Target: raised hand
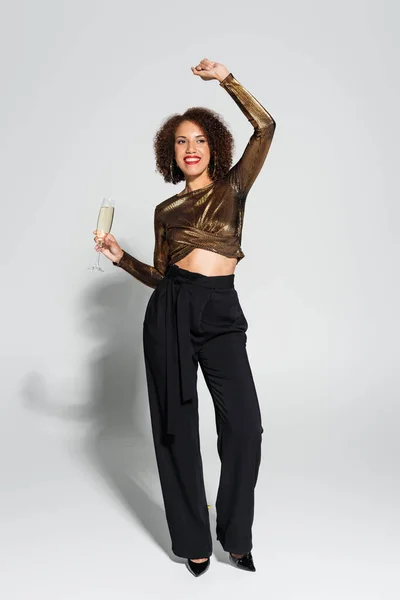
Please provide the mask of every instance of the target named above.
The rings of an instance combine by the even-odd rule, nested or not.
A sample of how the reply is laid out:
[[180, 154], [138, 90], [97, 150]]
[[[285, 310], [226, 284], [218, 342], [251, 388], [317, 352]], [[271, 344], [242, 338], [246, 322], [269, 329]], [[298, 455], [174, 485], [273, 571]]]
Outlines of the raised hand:
[[222, 64], [217, 62], [212, 61], [204, 57], [196, 67], [191, 67], [192, 73], [199, 76], [205, 81], [209, 80], [216, 79], [221, 82], [229, 73], [228, 69]]
[[93, 230], [93, 233], [95, 233], [94, 241], [96, 242], [95, 251], [100, 252], [110, 260], [114, 262], [119, 262], [123, 254], [123, 251], [115, 239], [113, 235], [109, 233], [101, 236], [97, 236], [97, 230]]

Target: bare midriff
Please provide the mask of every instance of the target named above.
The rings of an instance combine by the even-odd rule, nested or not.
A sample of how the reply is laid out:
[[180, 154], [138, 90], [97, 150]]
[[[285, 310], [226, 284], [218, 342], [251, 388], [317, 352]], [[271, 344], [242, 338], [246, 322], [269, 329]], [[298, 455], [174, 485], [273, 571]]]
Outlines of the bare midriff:
[[233, 274], [238, 261], [236, 258], [230, 258], [211, 251], [199, 248], [195, 248], [185, 257], [175, 263], [179, 267], [186, 270], [198, 273], [208, 276], [216, 276]]

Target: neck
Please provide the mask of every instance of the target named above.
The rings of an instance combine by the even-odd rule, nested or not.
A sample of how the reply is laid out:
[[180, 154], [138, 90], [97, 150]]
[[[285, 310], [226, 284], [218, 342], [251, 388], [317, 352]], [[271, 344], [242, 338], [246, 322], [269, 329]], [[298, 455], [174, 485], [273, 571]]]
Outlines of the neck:
[[193, 178], [186, 178], [186, 184], [185, 188], [184, 193], [194, 191], [202, 188], [212, 183], [212, 179], [209, 177], [207, 173], [204, 173], [199, 176], [192, 179]]

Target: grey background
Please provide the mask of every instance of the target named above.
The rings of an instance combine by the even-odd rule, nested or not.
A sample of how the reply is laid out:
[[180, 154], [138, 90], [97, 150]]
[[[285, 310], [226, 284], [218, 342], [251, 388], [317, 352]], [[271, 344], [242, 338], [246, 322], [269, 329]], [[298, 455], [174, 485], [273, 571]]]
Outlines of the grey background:
[[[78, 599], [209, 597], [266, 597], [276, 599], [398, 599], [399, 520], [398, 437], [399, 354], [398, 125], [398, 10], [396, 2], [335, 1], [151, 3], [38, 0], [1, 4], [1, 145], [3, 225], [1, 262], [2, 288], [0, 443], [1, 478], [0, 595], [5, 598]], [[189, 70], [204, 57], [222, 62], [274, 116], [278, 127], [266, 164], [248, 196], [242, 244], [246, 257], [237, 267], [235, 283], [249, 324], [248, 349], [261, 405], [264, 427], [263, 456], [257, 488], [253, 554], [258, 572], [251, 574], [232, 569], [218, 542], [209, 573], [196, 581], [171, 552], [151, 438], [140, 330], [150, 290], [103, 258], [104, 275], [85, 270], [96, 259], [92, 234], [102, 196], [111, 196], [117, 201], [113, 232], [120, 244], [142, 261], [152, 262], [154, 205], [183, 188], [165, 184], [155, 170], [151, 138], [165, 117], [193, 105], [208, 106], [222, 114], [235, 135], [237, 160], [252, 132], [250, 124], [216, 81], [204, 82]], [[219, 473], [212, 403], [199, 370], [199, 383], [202, 450], [214, 541], [215, 499]]]

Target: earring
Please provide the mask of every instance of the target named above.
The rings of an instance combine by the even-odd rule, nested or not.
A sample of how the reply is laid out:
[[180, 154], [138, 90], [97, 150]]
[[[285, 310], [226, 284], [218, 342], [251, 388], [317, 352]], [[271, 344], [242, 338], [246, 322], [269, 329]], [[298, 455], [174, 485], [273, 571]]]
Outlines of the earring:
[[170, 165], [170, 176], [173, 183], [174, 176], [173, 171], [173, 162], [174, 158], [172, 157]]
[[211, 179], [214, 179], [215, 173], [216, 175], [216, 170], [217, 162], [216, 153], [214, 153], [213, 156], [213, 161], [214, 165], [212, 175], [211, 174]]

